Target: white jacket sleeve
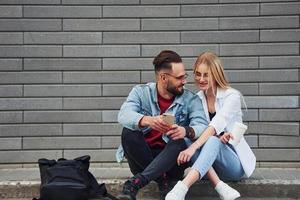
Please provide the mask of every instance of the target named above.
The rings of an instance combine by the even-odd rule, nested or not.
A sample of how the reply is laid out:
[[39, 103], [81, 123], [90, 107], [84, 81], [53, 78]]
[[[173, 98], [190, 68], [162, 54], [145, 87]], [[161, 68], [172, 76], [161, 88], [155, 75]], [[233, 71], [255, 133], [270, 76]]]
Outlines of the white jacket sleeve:
[[241, 113], [241, 105], [240, 94], [237, 92], [231, 92], [231, 93], [224, 97], [222, 98], [226, 98], [223, 101], [223, 105], [220, 105], [220, 109], [217, 111], [215, 116], [212, 120], [209, 125], [215, 128], [217, 136], [218, 135], [225, 130], [225, 128], [231, 121], [235, 116]]

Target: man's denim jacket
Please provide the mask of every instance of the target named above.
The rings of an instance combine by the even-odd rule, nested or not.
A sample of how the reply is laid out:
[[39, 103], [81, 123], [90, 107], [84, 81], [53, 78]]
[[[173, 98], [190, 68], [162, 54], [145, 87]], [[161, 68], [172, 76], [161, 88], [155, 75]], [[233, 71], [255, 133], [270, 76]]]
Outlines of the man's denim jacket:
[[[118, 116], [118, 122], [128, 129], [135, 130], [139, 130], [146, 134], [151, 131], [151, 127], [147, 127], [139, 128], [139, 122], [143, 116], [155, 116], [160, 115], [160, 109], [157, 100], [157, 92], [156, 83], [147, 83], [149, 84], [138, 85], [133, 88], [129, 94], [126, 100], [121, 107]], [[184, 93], [180, 96], [176, 96], [175, 99], [171, 105], [166, 111], [166, 113], [171, 113], [175, 116], [176, 124], [182, 126], [189, 126], [193, 128], [195, 132], [195, 138], [199, 137], [203, 131], [207, 128], [208, 123], [206, 119], [203, 107], [200, 99], [197, 95], [186, 89], [184, 89]], [[120, 146], [116, 154], [116, 158], [119, 163], [123, 160], [124, 154], [122, 146]], [[167, 142], [169, 138], [163, 134], [163, 140]]]

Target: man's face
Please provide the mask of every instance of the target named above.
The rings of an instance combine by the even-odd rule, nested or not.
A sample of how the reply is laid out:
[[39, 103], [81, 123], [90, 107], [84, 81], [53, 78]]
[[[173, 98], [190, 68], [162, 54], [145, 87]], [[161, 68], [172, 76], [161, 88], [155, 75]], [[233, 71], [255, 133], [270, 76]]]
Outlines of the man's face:
[[169, 73], [165, 73], [167, 76], [167, 82], [166, 89], [167, 91], [175, 96], [180, 95], [184, 92], [184, 85], [186, 84], [186, 80], [187, 76], [185, 71], [183, 63], [172, 63], [172, 71]]

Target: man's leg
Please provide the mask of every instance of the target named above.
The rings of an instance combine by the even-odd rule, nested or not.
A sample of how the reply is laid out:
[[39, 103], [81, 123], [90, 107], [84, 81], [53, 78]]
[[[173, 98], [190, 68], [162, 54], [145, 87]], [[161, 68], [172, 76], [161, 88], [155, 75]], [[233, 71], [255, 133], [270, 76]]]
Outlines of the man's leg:
[[177, 180], [182, 178], [184, 173], [184, 171], [188, 166], [188, 162], [187, 164], [178, 166], [176, 163], [179, 153], [185, 149], [186, 149], [186, 145], [185, 141], [182, 139], [180, 140], [170, 140], [167, 144], [166, 146], [160, 154], [154, 158], [154, 159], [150, 164], [141, 174], [149, 180], [146, 181], [150, 182], [151, 180], [155, 180], [157, 183], [159, 188], [160, 194], [160, 200], [164, 200], [166, 195], [169, 191], [171, 189], [170, 186], [170, 182], [173, 180]]
[[140, 174], [146, 178], [148, 182], [149, 182], [156, 179], [163, 174], [169, 171], [171, 175], [172, 174], [175, 176], [182, 176], [184, 171], [183, 167], [177, 167], [176, 164], [177, 158], [180, 152], [187, 148], [184, 139], [179, 139], [181, 140], [170, 140], [165, 147], [158, 156], [156, 156], [152, 162], [148, 165], [144, 171], [140, 173]]
[[145, 140], [143, 133], [140, 131], [135, 131], [125, 128], [123, 128], [121, 140], [124, 151], [125, 157], [127, 158], [129, 166], [131, 171], [135, 176], [125, 182], [123, 188], [122, 194], [117, 197], [120, 199], [131, 200], [135, 200], [135, 197], [138, 191], [143, 185], [147, 184], [145, 179], [138, 174], [143, 171], [153, 160], [153, 155], [151, 150]]
[[167, 144], [165, 148], [158, 154], [146, 168], [145, 170], [140, 173], [137, 174], [125, 183], [124, 186], [122, 195], [119, 196], [120, 199], [126, 199], [135, 200], [135, 194], [136, 196], [138, 190], [148, 184], [150, 181], [155, 180], [159, 180], [161, 176], [172, 168], [176, 163], [177, 157], [180, 152], [186, 148], [186, 146], [185, 142], [182, 138], [181, 140], [170, 140]]
[[142, 172], [152, 161], [153, 160], [153, 156], [151, 150], [145, 140], [144, 137], [143, 133], [139, 131], [133, 131], [129, 129], [125, 128], [123, 128], [121, 140], [122, 140], [122, 144], [124, 151], [126, 159], [127, 157], [128, 162], [131, 172], [135, 175]]

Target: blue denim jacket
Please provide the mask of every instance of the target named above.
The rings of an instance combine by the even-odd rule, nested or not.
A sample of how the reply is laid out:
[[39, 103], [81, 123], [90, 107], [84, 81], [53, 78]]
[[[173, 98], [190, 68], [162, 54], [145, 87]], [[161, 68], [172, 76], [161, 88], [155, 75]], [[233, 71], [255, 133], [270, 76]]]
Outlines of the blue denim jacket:
[[[157, 94], [156, 83], [147, 83], [149, 84], [137, 85], [131, 90], [128, 96], [126, 101], [122, 105], [119, 112], [118, 117], [118, 122], [128, 129], [135, 130], [139, 130], [146, 134], [151, 131], [151, 127], [147, 127], [139, 128], [139, 122], [143, 116], [155, 116], [160, 115], [160, 109], [157, 100]], [[207, 128], [208, 122], [207, 122], [201, 100], [197, 95], [186, 89], [185, 89], [183, 94], [179, 96], [176, 96], [174, 101], [171, 105], [166, 111], [166, 113], [171, 113], [175, 116], [176, 124], [182, 126], [189, 126], [194, 129], [196, 138], [200, 136], [203, 131]], [[123, 160], [124, 154], [122, 146], [120, 146], [116, 154], [116, 158], [119, 163]], [[163, 135], [163, 140], [168, 142], [167, 136]]]

